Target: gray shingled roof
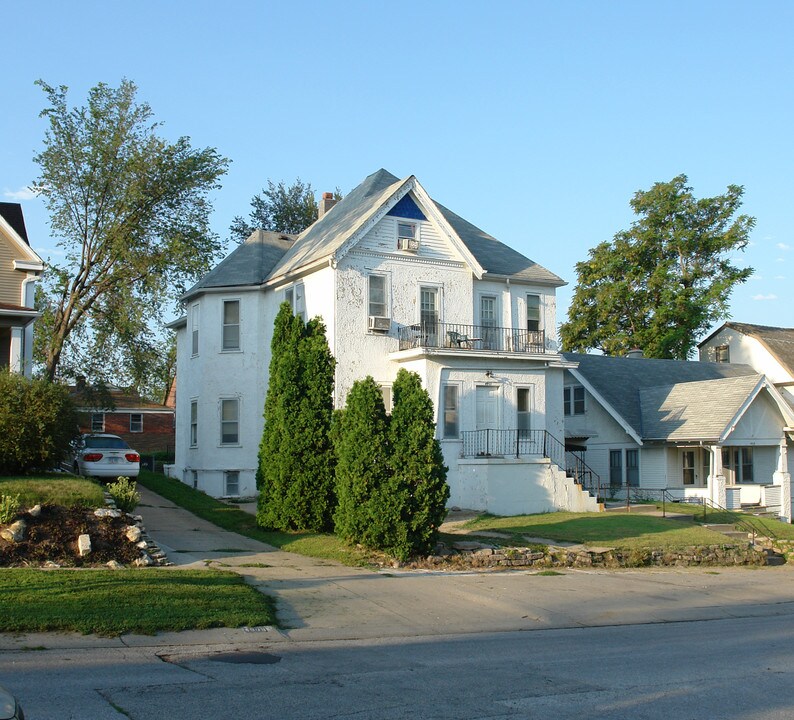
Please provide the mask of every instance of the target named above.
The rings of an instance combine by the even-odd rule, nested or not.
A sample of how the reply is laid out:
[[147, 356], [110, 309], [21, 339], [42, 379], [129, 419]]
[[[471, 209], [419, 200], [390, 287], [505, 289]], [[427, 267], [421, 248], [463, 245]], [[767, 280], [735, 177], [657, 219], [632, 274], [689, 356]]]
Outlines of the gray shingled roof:
[[645, 388], [639, 390], [642, 419], [643, 439], [672, 441], [691, 440], [718, 440], [761, 380], [762, 375], [752, 375], [682, 383], [668, 386]]
[[262, 284], [279, 261], [293, 245], [294, 237], [280, 233], [258, 230], [223, 260], [188, 291], [185, 296], [190, 296], [203, 289], [222, 287], [233, 287]]
[[726, 378], [749, 376], [757, 377], [756, 371], [748, 365], [640, 358], [632, 358], [570, 353], [563, 353], [564, 359], [578, 363], [577, 371], [588, 383], [622, 418], [639, 437], [644, 437], [643, 414], [640, 398], [640, 391], [645, 389]]

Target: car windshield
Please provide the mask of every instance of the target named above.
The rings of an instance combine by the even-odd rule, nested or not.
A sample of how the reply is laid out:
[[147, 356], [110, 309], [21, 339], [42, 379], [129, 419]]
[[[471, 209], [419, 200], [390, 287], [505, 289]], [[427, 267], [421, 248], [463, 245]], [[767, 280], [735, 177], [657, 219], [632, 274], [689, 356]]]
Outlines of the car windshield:
[[117, 437], [88, 437], [85, 441], [85, 448], [126, 449], [129, 447], [125, 441]]

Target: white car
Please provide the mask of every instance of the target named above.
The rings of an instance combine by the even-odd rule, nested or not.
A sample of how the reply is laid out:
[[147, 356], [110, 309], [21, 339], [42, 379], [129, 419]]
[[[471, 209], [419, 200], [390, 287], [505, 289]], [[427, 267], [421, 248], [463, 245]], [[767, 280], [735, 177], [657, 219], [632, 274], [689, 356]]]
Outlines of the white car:
[[101, 478], [111, 478], [122, 477], [137, 478], [140, 468], [140, 454], [131, 448], [120, 436], [103, 433], [100, 434], [83, 434], [78, 442], [73, 465], [73, 472], [78, 475]]

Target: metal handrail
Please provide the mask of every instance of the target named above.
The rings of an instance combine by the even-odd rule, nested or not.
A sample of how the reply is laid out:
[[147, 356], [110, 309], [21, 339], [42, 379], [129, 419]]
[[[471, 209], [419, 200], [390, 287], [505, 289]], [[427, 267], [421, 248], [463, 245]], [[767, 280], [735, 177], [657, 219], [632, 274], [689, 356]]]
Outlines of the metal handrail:
[[[687, 500], [690, 502], [696, 502], [703, 505], [703, 523], [707, 522], [707, 511], [709, 507], [717, 511], [727, 514], [731, 519], [731, 524], [752, 535], [752, 543], [755, 544], [756, 537], [758, 533], [758, 528], [753, 524], [737, 516], [736, 511], [730, 510], [722, 506], [711, 499], [706, 497], [698, 497]], [[779, 536], [772, 530], [766, 524], [760, 517], [754, 516], [756, 521], [760, 524], [764, 532], [764, 536], [773, 540], [780, 540]]]
[[424, 321], [417, 324], [398, 327], [398, 349], [403, 350], [423, 347], [502, 352], [512, 352], [534, 354], [544, 354], [546, 350], [545, 332], [486, 325], [476, 325], [435, 321]]
[[561, 468], [578, 484], [589, 491], [601, 488], [599, 475], [576, 453], [566, 450], [564, 444], [546, 430], [498, 429], [483, 429], [485, 430], [465, 431], [461, 433], [463, 444], [462, 457], [508, 457], [535, 456], [547, 458], [556, 465]]

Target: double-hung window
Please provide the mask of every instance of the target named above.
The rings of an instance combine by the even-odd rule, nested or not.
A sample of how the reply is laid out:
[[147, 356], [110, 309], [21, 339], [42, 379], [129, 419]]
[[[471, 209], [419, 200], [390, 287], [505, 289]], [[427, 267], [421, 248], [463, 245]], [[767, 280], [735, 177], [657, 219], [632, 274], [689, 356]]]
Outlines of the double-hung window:
[[386, 285], [386, 277], [383, 275], [368, 275], [368, 316], [389, 317], [387, 302]]
[[97, 413], [91, 413], [91, 432], [95, 433], [99, 433], [104, 432], [105, 428], [105, 418], [104, 413], [101, 412]]
[[728, 345], [723, 345], [715, 348], [715, 361], [718, 363], [730, 363], [730, 354]]
[[289, 303], [295, 316], [299, 316], [304, 322], [306, 318], [305, 289], [303, 283], [297, 283], [285, 290], [285, 301]]
[[235, 445], [239, 444], [239, 398], [227, 398], [221, 400], [221, 445]]
[[419, 242], [416, 224], [408, 222], [397, 222], [397, 245], [399, 250], [403, 250], [415, 252], [419, 249]]
[[454, 439], [459, 437], [459, 389], [457, 385], [444, 385], [444, 406], [443, 429], [443, 437], [447, 439]]
[[222, 351], [235, 351], [240, 349], [240, 300], [225, 300], [223, 304], [222, 335]]
[[583, 386], [565, 386], [563, 394], [564, 416], [581, 415], [585, 414], [585, 392]]
[[194, 304], [191, 308], [191, 325], [192, 355], [196, 357], [199, 353], [199, 321], [200, 317], [199, 310], [199, 304]]
[[143, 414], [139, 413], [130, 413], [130, 424], [129, 428], [131, 433], [139, 433], [143, 432]]
[[527, 328], [528, 332], [532, 333], [540, 331], [540, 296], [532, 294], [528, 294], [526, 299], [527, 321]]
[[198, 411], [197, 400], [191, 400], [190, 407], [190, 447], [197, 447], [198, 443]]
[[529, 431], [531, 428], [531, 388], [518, 388], [516, 397], [517, 403], [517, 427], [519, 431]]
[[224, 496], [230, 497], [239, 496], [239, 471], [235, 470], [236, 471], [224, 471]]

